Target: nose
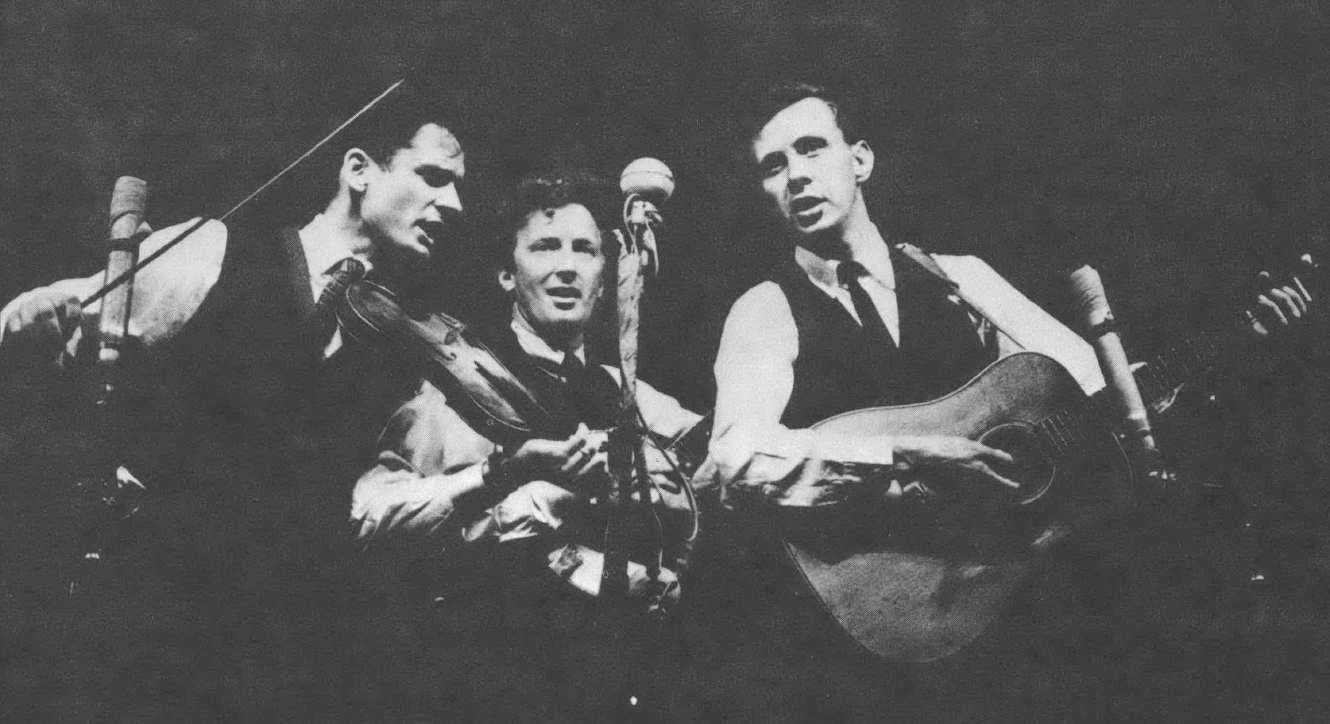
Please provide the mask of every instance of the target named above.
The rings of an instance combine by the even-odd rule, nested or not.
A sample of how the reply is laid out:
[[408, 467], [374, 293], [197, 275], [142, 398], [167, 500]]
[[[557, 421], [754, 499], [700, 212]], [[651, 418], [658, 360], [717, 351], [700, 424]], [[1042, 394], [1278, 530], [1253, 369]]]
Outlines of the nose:
[[797, 194], [811, 181], [808, 170], [809, 166], [807, 162], [797, 155], [788, 161], [787, 174], [787, 185], [791, 193]]
[[450, 209], [458, 213], [463, 213], [463, 207], [456, 184], [448, 184], [442, 187], [435, 201], [435, 205], [441, 208]]
[[578, 275], [580, 270], [578, 264], [577, 253], [569, 249], [565, 249], [556, 254], [554, 271], [560, 280], [566, 283], [573, 281]]

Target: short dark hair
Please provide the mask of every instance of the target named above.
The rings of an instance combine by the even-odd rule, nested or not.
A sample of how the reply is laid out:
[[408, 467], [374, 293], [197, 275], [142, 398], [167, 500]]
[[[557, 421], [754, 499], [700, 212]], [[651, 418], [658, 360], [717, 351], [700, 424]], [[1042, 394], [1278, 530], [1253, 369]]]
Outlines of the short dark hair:
[[761, 129], [779, 112], [803, 100], [810, 98], [820, 99], [829, 106], [847, 143], [854, 143], [865, 139], [863, 127], [858, 116], [858, 110], [849, 96], [828, 86], [799, 81], [795, 82], [779, 82], [771, 85], [753, 102], [749, 111], [747, 124], [750, 141], [756, 138]]
[[346, 150], [357, 147], [364, 151], [377, 163], [384, 166], [388, 165], [398, 150], [409, 148], [416, 134], [423, 125], [435, 123], [455, 134], [459, 133], [454, 120], [446, 111], [447, 101], [439, 94], [426, 94], [418, 90], [413, 81], [409, 80], [388, 97], [348, 126], [337, 153], [339, 159]]
[[533, 213], [553, 211], [571, 205], [583, 205], [596, 221], [599, 229], [604, 230], [615, 211], [613, 191], [604, 179], [588, 172], [575, 171], [569, 172], [534, 173], [523, 177], [505, 200], [499, 213], [498, 222], [491, 246], [491, 262], [497, 270], [511, 269], [513, 265], [516, 234], [525, 227]]

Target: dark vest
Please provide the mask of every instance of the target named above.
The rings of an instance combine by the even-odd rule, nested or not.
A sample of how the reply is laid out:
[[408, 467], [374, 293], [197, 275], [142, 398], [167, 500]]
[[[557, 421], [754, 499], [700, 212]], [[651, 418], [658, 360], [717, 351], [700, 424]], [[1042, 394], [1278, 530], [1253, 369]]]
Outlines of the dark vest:
[[[94, 702], [105, 721], [341, 721], [350, 652], [359, 650], [346, 638], [353, 622], [369, 620], [370, 602], [360, 602], [347, 524], [352, 483], [368, 455], [378, 429], [358, 411], [377, 408], [379, 384], [390, 378], [371, 356], [350, 344], [326, 363], [323, 359], [324, 333], [317, 329], [307, 267], [296, 233], [232, 224], [219, 279], [185, 327], [169, 342], [139, 353], [128, 364], [116, 413], [115, 440], [107, 457], [137, 474], [149, 488], [140, 511], [105, 548], [101, 572], [80, 578], [87, 594], [74, 606], [55, 597], [25, 639], [24, 668], [84, 671], [54, 685], [34, 685], [15, 698], [49, 702], [54, 713], [79, 700], [78, 713]], [[76, 463], [44, 458], [32, 477], [57, 497], [38, 512], [65, 507]], [[22, 542], [49, 543], [54, 568], [75, 554], [73, 522], [57, 518]], [[52, 426], [69, 459], [80, 457], [82, 441], [73, 426]], [[34, 570], [44, 591], [48, 576], [67, 587], [60, 573]], [[63, 712], [51, 719], [84, 718]], [[59, 414], [77, 420], [80, 411]]]
[[792, 259], [779, 266], [771, 278], [786, 296], [798, 331], [798, 355], [794, 364], [794, 386], [781, 423], [794, 428], [806, 427], [841, 412], [873, 406], [909, 404], [931, 400], [953, 390], [982, 370], [996, 355], [981, 340], [965, 306], [950, 297], [948, 287], [920, 265], [893, 249], [891, 253], [896, 278], [900, 328], [900, 345], [876, 344], [841, 304], [818, 288]]
[[407, 392], [403, 380], [371, 351], [350, 341], [326, 363], [322, 356], [327, 334], [317, 323], [304, 253], [295, 230], [255, 229], [232, 225], [220, 277], [199, 309], [175, 338], [137, 359], [124, 408], [125, 464], [143, 478], [150, 491], [128, 549], [119, 557], [140, 580], [134, 593], [159, 602], [205, 602], [224, 611], [261, 610], [279, 612], [284, 602], [296, 608], [340, 584], [337, 569], [352, 553], [348, 526], [351, 492], [358, 471], [369, 463], [372, 445], [394, 402]]
[[531, 392], [539, 400], [559, 418], [564, 421], [565, 430], [552, 431], [548, 434], [558, 437], [570, 435], [578, 422], [585, 423], [590, 429], [607, 429], [615, 425], [619, 401], [619, 388], [612, 375], [598, 364], [589, 359], [580, 378], [564, 382], [560, 365], [526, 354], [511, 327], [504, 327], [501, 331], [485, 334], [483, 341], [490, 349]]

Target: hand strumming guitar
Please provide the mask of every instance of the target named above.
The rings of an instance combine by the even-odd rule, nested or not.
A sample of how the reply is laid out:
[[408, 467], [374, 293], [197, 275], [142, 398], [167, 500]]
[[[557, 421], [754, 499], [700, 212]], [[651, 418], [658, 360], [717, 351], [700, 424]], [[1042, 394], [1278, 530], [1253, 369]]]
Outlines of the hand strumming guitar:
[[893, 438], [895, 466], [908, 474], [921, 474], [929, 476], [930, 481], [945, 482], [975, 487], [980, 490], [996, 491], [1001, 488], [1020, 489], [1020, 484], [1000, 474], [994, 465], [1013, 465], [1014, 459], [1010, 454], [964, 437], [944, 435], [901, 435]]

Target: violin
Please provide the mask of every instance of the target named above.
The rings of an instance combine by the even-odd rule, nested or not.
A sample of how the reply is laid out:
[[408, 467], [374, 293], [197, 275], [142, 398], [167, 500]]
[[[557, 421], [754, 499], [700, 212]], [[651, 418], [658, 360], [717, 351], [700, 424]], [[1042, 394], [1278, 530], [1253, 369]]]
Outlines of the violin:
[[443, 392], [456, 411], [482, 435], [502, 446], [515, 446], [531, 438], [563, 439], [577, 431], [576, 419], [568, 403], [549, 390], [538, 395], [512, 372], [463, 322], [439, 311], [401, 303], [391, 290], [370, 280], [361, 279], [350, 284], [336, 302], [335, 311], [343, 329], [357, 341], [387, 350], [397, 358], [417, 367], [424, 377]]

